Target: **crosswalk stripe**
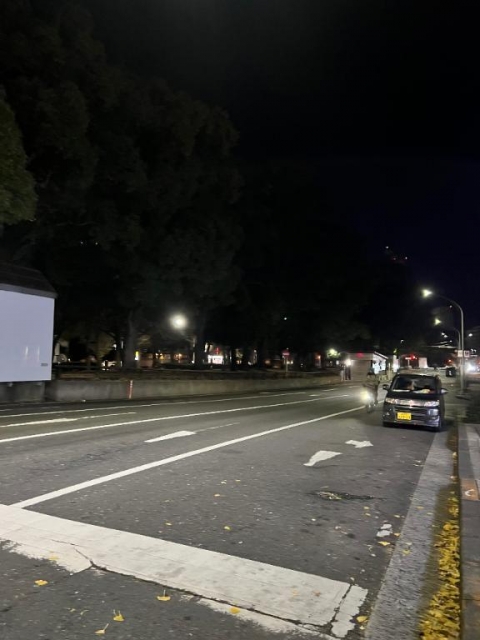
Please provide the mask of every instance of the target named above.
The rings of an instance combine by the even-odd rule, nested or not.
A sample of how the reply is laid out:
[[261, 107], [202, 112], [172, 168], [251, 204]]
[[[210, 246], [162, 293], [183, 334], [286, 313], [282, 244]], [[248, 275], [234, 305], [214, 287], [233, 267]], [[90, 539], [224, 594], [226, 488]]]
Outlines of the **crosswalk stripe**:
[[236, 606], [301, 625], [313, 625], [320, 630], [330, 624], [334, 638], [343, 638], [354, 626], [353, 618], [359, 611], [367, 595], [367, 590], [351, 584], [216, 552], [131, 533], [68, 520], [0, 504], [0, 540], [7, 542], [9, 550], [38, 559], [48, 559], [54, 554], [56, 563], [71, 570], [77, 561], [77, 571], [93, 566], [122, 575], [126, 575]]

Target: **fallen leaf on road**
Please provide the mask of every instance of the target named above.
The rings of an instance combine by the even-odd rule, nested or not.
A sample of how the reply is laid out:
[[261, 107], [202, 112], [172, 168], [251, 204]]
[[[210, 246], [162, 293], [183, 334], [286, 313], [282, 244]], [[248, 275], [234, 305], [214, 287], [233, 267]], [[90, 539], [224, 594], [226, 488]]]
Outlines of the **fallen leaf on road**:
[[106, 631], [109, 626], [108, 622], [107, 625], [102, 629], [98, 629], [100, 630], [95, 631], [95, 635], [105, 635], [106, 633]]
[[390, 544], [390, 542], [384, 541], [380, 541], [379, 544], [383, 546], [389, 546]]
[[42, 580], [36, 580], [35, 583], [38, 586], [44, 586], [48, 584], [48, 581]]
[[367, 512], [364, 514], [364, 515], [368, 517], [371, 517], [371, 513]]
[[117, 622], [124, 622], [124, 618], [120, 611], [118, 611], [118, 614], [115, 610], [113, 611], [114, 615], [113, 620]]
[[400, 533], [395, 532], [394, 535], [395, 537], [399, 537], [400, 535]]
[[171, 597], [167, 595], [166, 596], [166, 591], [165, 589], [162, 596], [157, 596], [157, 600], [161, 601], [162, 602], [167, 602], [171, 600]]
[[71, 608], [69, 611], [72, 613], [76, 611], [76, 609], [75, 608]]
[[364, 506], [364, 508], [363, 506], [364, 510], [368, 510], [371, 508], [368, 506]]
[[425, 508], [422, 506], [417, 506], [418, 511], [419, 510], [423, 510]]
[[395, 518], [401, 518], [401, 516], [399, 515], [394, 515]]
[[368, 620], [368, 616], [357, 616], [356, 620], [357, 620], [358, 623], [363, 623], [367, 621]]
[[168, 522], [165, 522], [165, 525], [168, 526], [172, 526], [172, 523]]
[[214, 493], [214, 497], [221, 497], [221, 494], [217, 494], [219, 493], [215, 494]]
[[238, 607], [232, 606], [230, 609], [230, 613], [234, 614], [235, 615], [240, 613], [241, 611]]
[[242, 480], [236, 479], [235, 482], [240, 483], [241, 481]]
[[231, 531], [231, 527], [227, 525], [228, 526], [224, 526], [224, 529], [227, 531]]
[[410, 550], [406, 549], [401, 552], [405, 555], [409, 555], [411, 552]]

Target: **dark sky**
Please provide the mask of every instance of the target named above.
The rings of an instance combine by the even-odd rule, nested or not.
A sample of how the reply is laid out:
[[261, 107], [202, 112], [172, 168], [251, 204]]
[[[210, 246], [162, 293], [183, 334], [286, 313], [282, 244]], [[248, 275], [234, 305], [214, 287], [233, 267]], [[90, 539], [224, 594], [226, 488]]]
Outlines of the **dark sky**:
[[288, 159], [295, 168], [306, 166], [335, 214], [365, 232], [379, 252], [386, 243], [405, 255], [424, 282], [462, 303], [467, 313], [467, 325], [480, 324], [480, 291], [478, 261], [480, 170], [479, 48], [476, 21], [465, 9], [473, 3], [393, 0], [89, 0], [113, 55], [147, 73], [162, 74], [174, 88], [184, 89], [202, 99], [225, 106], [242, 136], [239, 151], [243, 156]]

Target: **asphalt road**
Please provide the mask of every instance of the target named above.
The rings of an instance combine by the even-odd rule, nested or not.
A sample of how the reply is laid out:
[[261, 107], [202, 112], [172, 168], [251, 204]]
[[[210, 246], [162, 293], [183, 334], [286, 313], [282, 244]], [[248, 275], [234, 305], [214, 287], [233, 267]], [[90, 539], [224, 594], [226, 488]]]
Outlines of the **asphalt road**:
[[173, 637], [201, 640], [288, 638], [362, 638], [364, 625], [356, 617], [369, 614], [395, 547], [402, 539], [402, 527], [435, 434], [417, 429], [386, 429], [381, 426], [380, 408], [367, 415], [359, 398], [360, 388], [347, 384], [319, 391], [265, 393], [236, 397], [69, 406], [47, 405], [0, 410], [0, 506], [0, 556], [3, 578], [0, 582], [0, 637], [4, 640], [19, 640], [25, 638], [82, 640], [100, 635], [127, 640], [162, 640]]

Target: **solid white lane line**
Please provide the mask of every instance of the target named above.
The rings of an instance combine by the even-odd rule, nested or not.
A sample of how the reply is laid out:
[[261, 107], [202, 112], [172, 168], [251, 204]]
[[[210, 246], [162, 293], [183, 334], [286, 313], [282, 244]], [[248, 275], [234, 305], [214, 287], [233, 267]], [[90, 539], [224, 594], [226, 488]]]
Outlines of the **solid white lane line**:
[[306, 425], [315, 423], [363, 409], [364, 405], [351, 409], [345, 410], [316, 418], [287, 425], [212, 445], [159, 460], [105, 476], [87, 481], [16, 503], [14, 506], [24, 508], [101, 484], [122, 478], [145, 471], [216, 450], [276, 433]]
[[[136, 404], [130, 403], [118, 406], [108, 406], [103, 410], [111, 410], [133, 408], [167, 407], [191, 404], [219, 403], [252, 399], [257, 399], [261, 397], [275, 397], [295, 395], [306, 395], [306, 391], [275, 393], [261, 392], [251, 396], [238, 396], [216, 399], [201, 399], [182, 401], [172, 401], [164, 400], [160, 402], [141, 404]], [[48, 415], [72, 413], [80, 413], [98, 411], [102, 411], [102, 407], [94, 408], [70, 409], [62, 410], [46, 411], [17, 414], [13, 413], [9, 415], [0, 416], [0, 419], [15, 418], [41, 415]], [[12, 410], [10, 409], [0, 409], [0, 413]], [[324, 391], [334, 391], [337, 389], [325, 389]]]
[[160, 441], [183, 437], [194, 435], [196, 434], [196, 432], [188, 431], [179, 431], [177, 432], [171, 433], [163, 436], [151, 439], [144, 441], [146, 443], [155, 443]]
[[118, 574], [130, 576], [213, 600], [226, 603], [284, 620], [321, 627], [337, 621], [340, 611], [351, 624], [342, 628], [336, 637], [344, 637], [356, 624], [351, 621], [358, 612], [368, 593], [366, 589], [344, 582], [216, 552], [149, 537], [0, 505], [0, 540], [6, 542], [8, 550], [33, 558], [46, 560], [55, 554], [56, 564], [78, 572], [93, 565]]
[[317, 402], [320, 400], [344, 397], [349, 397], [344, 394], [339, 396], [331, 396], [324, 398], [317, 398], [313, 400], [304, 400], [285, 403], [279, 403], [267, 405], [261, 405], [222, 410], [170, 416], [164, 416], [146, 419], [87, 427], [71, 429], [20, 436], [16, 436], [8, 438], [0, 439], [0, 444], [18, 441], [57, 436], [66, 434], [75, 433], [105, 429], [123, 426], [133, 425], [170, 420], [185, 419], [204, 416], [238, 412], [258, 410], [272, 408]]
[[330, 451], [318, 451], [313, 455], [307, 463], [304, 463], [304, 466], [312, 467], [318, 462], [330, 459], [339, 455], [342, 453]]
[[60, 418], [45, 420], [23, 422], [21, 423], [12, 423], [5, 425], [0, 425], [0, 429], [10, 428], [14, 427], [34, 425], [50, 424], [54, 423], [71, 422], [83, 420], [89, 420], [102, 418], [113, 417], [123, 415], [136, 415], [137, 412], [133, 411], [128, 411], [130, 412], [125, 412], [108, 414], [104, 414], [96, 416], [85, 416], [74, 418]]

